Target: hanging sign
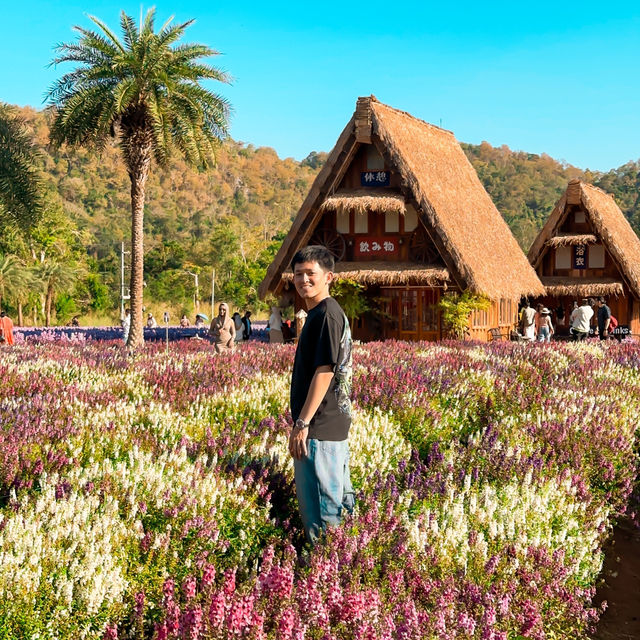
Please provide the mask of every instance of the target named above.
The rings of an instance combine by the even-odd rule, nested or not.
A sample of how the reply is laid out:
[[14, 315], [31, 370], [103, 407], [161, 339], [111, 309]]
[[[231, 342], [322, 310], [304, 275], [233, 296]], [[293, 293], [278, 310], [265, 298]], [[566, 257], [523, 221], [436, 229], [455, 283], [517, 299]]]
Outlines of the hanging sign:
[[573, 268], [576, 269], [585, 269], [586, 267], [587, 249], [586, 245], [574, 245]]
[[361, 186], [374, 187], [385, 187], [390, 185], [390, 171], [369, 171], [361, 173]]
[[354, 257], [367, 257], [398, 256], [398, 239], [394, 237], [385, 238], [375, 237], [357, 237], [354, 241]]

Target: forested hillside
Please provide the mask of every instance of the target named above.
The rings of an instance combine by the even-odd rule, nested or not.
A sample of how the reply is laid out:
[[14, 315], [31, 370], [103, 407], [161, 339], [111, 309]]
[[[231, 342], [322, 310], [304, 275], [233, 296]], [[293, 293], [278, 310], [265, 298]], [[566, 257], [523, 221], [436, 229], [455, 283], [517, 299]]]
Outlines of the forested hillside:
[[[242, 305], [257, 305], [256, 288], [327, 154], [312, 152], [303, 162], [279, 158], [272, 148], [259, 148], [230, 140], [220, 148], [217, 166], [209, 172], [195, 172], [177, 157], [166, 172], [154, 167], [147, 187], [146, 224], [145, 297], [149, 303], [170, 303], [174, 310], [191, 311], [195, 280], [188, 272], [200, 274], [200, 298], [207, 300], [211, 285], [211, 270], [215, 267], [217, 296]], [[120, 243], [130, 236], [129, 180], [115, 146], [99, 154], [83, 150], [49, 149], [47, 115], [27, 108], [20, 110], [42, 149], [41, 163], [47, 183], [47, 215], [29, 240], [0, 221], [0, 253], [15, 253], [36, 262], [49, 258], [71, 266], [77, 285], [73, 296], [58, 294], [56, 300], [57, 320], [64, 323], [73, 313], [117, 309]], [[640, 229], [640, 163], [633, 162], [605, 174], [586, 172], [546, 157], [484, 144], [463, 146], [486, 188], [526, 252], [570, 178], [581, 177], [613, 194], [636, 230]], [[34, 297], [30, 304], [35, 311], [39, 303]]]

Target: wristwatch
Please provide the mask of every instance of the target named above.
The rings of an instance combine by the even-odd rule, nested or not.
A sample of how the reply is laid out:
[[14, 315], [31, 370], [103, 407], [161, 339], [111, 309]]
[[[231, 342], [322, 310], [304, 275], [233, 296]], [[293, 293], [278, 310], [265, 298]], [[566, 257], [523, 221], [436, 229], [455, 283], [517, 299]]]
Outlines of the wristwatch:
[[302, 430], [306, 428], [310, 425], [303, 420], [299, 418], [295, 421], [294, 428], [295, 429]]

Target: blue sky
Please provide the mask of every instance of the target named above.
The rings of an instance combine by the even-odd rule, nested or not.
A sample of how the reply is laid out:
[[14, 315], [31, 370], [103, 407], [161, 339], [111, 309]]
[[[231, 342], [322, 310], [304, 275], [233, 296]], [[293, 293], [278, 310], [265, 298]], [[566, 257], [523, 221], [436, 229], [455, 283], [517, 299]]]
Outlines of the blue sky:
[[[300, 159], [313, 150], [330, 150], [353, 111], [357, 96], [374, 94], [384, 102], [453, 131], [458, 140], [472, 143], [487, 142], [533, 153], [545, 153], [579, 167], [606, 171], [640, 157], [640, 5], [636, 3], [496, 3], [372, 1], [364, 2], [214, 2], [161, 0], [155, 4], [159, 23], [174, 14], [177, 20], [197, 19], [184, 40], [206, 44], [224, 53], [213, 62], [233, 74], [234, 85], [215, 87], [233, 103], [232, 137], [256, 145], [273, 147], [280, 156]], [[48, 68], [56, 43], [73, 41], [72, 25], [91, 26], [86, 14], [96, 15], [117, 30], [120, 9], [138, 18], [142, 5], [127, 1], [46, 2], [5, 3], [0, 30], [0, 100], [40, 108], [47, 88], [66, 67]]]

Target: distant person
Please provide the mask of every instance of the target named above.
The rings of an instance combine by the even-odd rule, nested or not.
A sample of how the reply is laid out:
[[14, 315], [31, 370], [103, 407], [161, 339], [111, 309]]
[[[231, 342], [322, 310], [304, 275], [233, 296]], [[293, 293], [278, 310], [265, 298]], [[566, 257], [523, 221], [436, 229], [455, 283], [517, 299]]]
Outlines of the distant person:
[[564, 308], [560, 303], [555, 310], [556, 318], [556, 322], [558, 326], [564, 326], [565, 324], [565, 310]]
[[284, 342], [287, 343], [292, 342], [295, 338], [295, 332], [290, 319], [285, 320], [287, 321], [283, 321], [282, 328]]
[[531, 306], [529, 301], [527, 300], [523, 309], [522, 309], [520, 322], [522, 335], [525, 340], [534, 341], [536, 337], [536, 311]]
[[232, 316], [232, 318], [236, 332], [235, 337], [235, 342], [242, 341], [243, 337], [243, 327], [242, 316], [236, 311]]
[[538, 337], [537, 335], [538, 342], [544, 342], [549, 343], [554, 332], [553, 325], [551, 319], [551, 312], [548, 308], [544, 307], [540, 311], [540, 318], [538, 322]]
[[235, 325], [228, 312], [228, 305], [225, 303], [220, 303], [218, 311], [218, 316], [215, 317], [211, 323], [209, 333], [215, 345], [216, 352], [220, 353], [233, 350], [235, 339]]
[[202, 315], [198, 314], [197, 313], [195, 320], [195, 325], [194, 323], [195, 328], [201, 328], [205, 326], [205, 320]]
[[190, 326], [190, 322], [186, 314], [183, 314], [180, 320], [180, 326], [181, 328], [185, 328]]
[[251, 319], [252, 311], [246, 310], [244, 315], [242, 319], [243, 329], [243, 340], [249, 340], [252, 334], [252, 327], [250, 317]]
[[0, 313], [0, 344], [7, 345], [13, 345], [14, 343], [13, 329], [14, 325], [10, 317], [6, 314], [5, 310]]
[[575, 315], [579, 307], [577, 301], [575, 301], [574, 300], [572, 309], [569, 318], [569, 325], [572, 326], [574, 321]]
[[271, 314], [267, 326], [269, 330], [269, 343], [278, 343], [280, 344], [284, 342], [283, 336], [282, 325], [283, 321], [279, 307], [274, 306], [271, 310]]
[[124, 312], [124, 316], [121, 321], [121, 325], [123, 330], [123, 340], [125, 344], [127, 343], [131, 324], [131, 320], [130, 309], [126, 308]]
[[155, 318], [152, 313], [149, 313], [147, 317], [146, 326], [146, 327], [151, 329], [153, 328], [157, 328], [157, 322]]
[[589, 303], [588, 299], [583, 299], [581, 304], [572, 314], [573, 319], [571, 327], [571, 331], [574, 341], [581, 341], [589, 336], [591, 319], [595, 313]]
[[597, 314], [598, 332], [600, 340], [607, 340], [609, 337], [609, 333], [612, 315], [610, 307], [606, 303], [606, 299], [603, 297], [598, 298], [597, 307], [598, 307]]
[[71, 320], [69, 324], [73, 327], [78, 327], [79, 325], [79, 316], [74, 316]]

